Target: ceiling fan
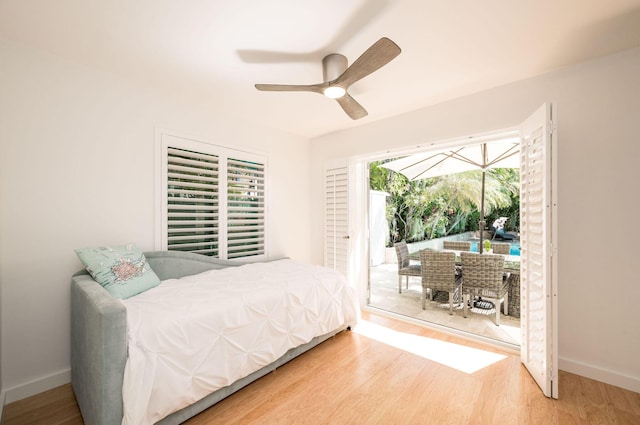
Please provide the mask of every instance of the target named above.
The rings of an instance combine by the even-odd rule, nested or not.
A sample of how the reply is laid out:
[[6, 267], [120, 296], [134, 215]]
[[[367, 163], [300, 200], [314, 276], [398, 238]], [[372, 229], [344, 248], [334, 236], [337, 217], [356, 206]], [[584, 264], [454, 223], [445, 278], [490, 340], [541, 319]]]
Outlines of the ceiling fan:
[[390, 39], [383, 37], [366, 50], [352, 65], [347, 67], [347, 58], [340, 54], [329, 54], [323, 58], [323, 76], [324, 82], [318, 84], [306, 85], [255, 84], [256, 89], [263, 91], [304, 91], [318, 93], [335, 99], [345, 112], [354, 120], [360, 119], [369, 113], [347, 92], [349, 87], [356, 82], [372, 73], [388, 63], [401, 53], [401, 49]]

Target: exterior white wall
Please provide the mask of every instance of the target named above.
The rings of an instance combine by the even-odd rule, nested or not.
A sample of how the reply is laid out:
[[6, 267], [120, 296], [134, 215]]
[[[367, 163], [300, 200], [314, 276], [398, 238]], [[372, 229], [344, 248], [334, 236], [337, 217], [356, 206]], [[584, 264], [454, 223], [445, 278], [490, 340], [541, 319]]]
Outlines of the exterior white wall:
[[[321, 194], [322, 163], [327, 159], [361, 156], [494, 131], [517, 126], [544, 102], [552, 102], [558, 113], [558, 137], [559, 257], [559, 318], [559, 368], [640, 392], [640, 329], [637, 325], [637, 302], [640, 298], [640, 285], [631, 270], [635, 264], [640, 230], [636, 218], [640, 205], [637, 183], [640, 179], [640, 48], [564, 69], [536, 78], [515, 83], [359, 127], [335, 133], [312, 140], [312, 193]], [[322, 240], [322, 196], [312, 198], [312, 240]], [[322, 247], [313, 245], [311, 258], [318, 263], [322, 262]]]
[[70, 276], [82, 267], [74, 252], [75, 248], [135, 242], [143, 250], [154, 250], [154, 171], [155, 127], [162, 128], [226, 145], [264, 152], [269, 157], [268, 196], [268, 245], [271, 257], [287, 256], [304, 261], [310, 261], [310, 149], [308, 140], [231, 119], [216, 111], [174, 98], [158, 90], [130, 83], [115, 76], [28, 48], [0, 38], [0, 221], [0, 280], [2, 284], [1, 329], [2, 388], [7, 391], [7, 403], [68, 381], [70, 364]]
[[389, 232], [389, 226], [386, 217], [386, 199], [389, 194], [384, 192], [371, 190], [369, 193], [369, 208], [370, 212], [369, 216], [370, 242], [369, 247], [370, 267], [385, 263], [385, 249], [387, 240], [387, 236]]

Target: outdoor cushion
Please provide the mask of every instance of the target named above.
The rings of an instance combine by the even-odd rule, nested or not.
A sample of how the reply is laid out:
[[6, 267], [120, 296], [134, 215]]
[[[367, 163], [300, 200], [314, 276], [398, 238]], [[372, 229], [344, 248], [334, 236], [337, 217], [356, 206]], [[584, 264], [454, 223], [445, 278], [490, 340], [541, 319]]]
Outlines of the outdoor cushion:
[[514, 236], [510, 234], [506, 233], [505, 233], [503, 229], [498, 229], [500, 230], [496, 230], [495, 234], [495, 238], [505, 240], [513, 240], [514, 238]]

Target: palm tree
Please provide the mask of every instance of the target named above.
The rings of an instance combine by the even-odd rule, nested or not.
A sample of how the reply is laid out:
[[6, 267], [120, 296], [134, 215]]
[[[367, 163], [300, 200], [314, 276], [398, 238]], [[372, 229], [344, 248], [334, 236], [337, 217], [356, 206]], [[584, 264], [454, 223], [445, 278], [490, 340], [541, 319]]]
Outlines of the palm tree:
[[[422, 180], [410, 181], [403, 175], [379, 166], [378, 162], [370, 163], [370, 189], [388, 192], [387, 216], [390, 226], [389, 244], [402, 240], [415, 241], [437, 237], [468, 230], [477, 230], [482, 187], [480, 171], [471, 171]], [[485, 192], [485, 212], [487, 216], [494, 210], [501, 208], [508, 208], [519, 195], [518, 174], [516, 170], [506, 169], [492, 169], [486, 171]]]
[[[425, 188], [428, 198], [446, 200], [446, 208], [435, 212], [429, 219], [430, 224], [440, 222], [442, 216], [449, 212], [453, 211], [454, 221], [449, 223], [449, 230], [444, 233], [445, 235], [460, 227], [460, 222], [467, 222], [470, 215], [480, 212], [481, 204], [482, 187], [480, 170], [470, 171], [437, 177], [430, 179], [432, 183]], [[519, 182], [515, 178], [519, 175], [513, 173], [508, 169], [492, 169], [486, 171], [485, 188], [485, 215], [489, 215], [494, 209], [511, 207], [513, 195], [519, 194]], [[430, 238], [435, 234], [432, 230]]]

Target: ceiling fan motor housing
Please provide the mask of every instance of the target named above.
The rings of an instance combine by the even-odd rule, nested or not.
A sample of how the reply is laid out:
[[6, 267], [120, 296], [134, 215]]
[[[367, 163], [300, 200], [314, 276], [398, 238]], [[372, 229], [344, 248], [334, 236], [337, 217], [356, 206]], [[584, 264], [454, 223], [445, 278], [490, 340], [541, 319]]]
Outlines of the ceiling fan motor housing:
[[330, 54], [324, 57], [322, 62], [323, 66], [323, 81], [328, 82], [334, 80], [340, 76], [347, 69], [348, 65], [348, 60], [344, 55], [335, 53], [337, 54]]

